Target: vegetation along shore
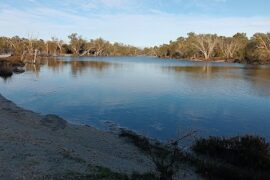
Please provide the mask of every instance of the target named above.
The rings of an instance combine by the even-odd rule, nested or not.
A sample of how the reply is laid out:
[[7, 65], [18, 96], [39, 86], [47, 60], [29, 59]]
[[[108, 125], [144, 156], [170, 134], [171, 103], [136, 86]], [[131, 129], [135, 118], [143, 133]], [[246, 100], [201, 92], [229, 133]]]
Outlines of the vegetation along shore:
[[249, 39], [245, 33], [238, 33], [231, 37], [221, 36], [214, 34], [200, 34], [190, 33], [185, 37], [180, 37], [176, 40], [159, 46], [140, 48], [133, 46], [120, 43], [112, 43], [101, 38], [95, 39], [87, 40], [75, 33], [68, 36], [69, 39], [69, 43], [54, 37], [49, 40], [44, 40], [30, 37], [28, 38], [21, 38], [17, 36], [9, 38], [10, 37], [0, 37], [0, 54], [7, 54], [9, 53], [21, 60], [30, 59], [35, 62], [36, 58], [44, 56], [60, 56], [64, 55], [85, 56], [136, 56], [140, 55], [157, 56], [163, 58], [170, 58], [194, 60], [209, 61], [219, 61], [255, 64], [270, 64], [270, 33], [257, 33], [250, 37]]

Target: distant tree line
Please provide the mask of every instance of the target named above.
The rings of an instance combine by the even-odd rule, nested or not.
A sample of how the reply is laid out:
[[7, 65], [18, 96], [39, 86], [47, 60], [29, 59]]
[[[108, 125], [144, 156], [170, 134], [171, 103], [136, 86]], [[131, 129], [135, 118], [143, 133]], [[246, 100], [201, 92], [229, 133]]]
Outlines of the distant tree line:
[[64, 55], [68, 54], [76, 56], [134, 56], [142, 53], [142, 50], [136, 47], [128, 45], [125, 45], [121, 43], [112, 43], [101, 38], [95, 39], [87, 40], [83, 38], [76, 33], [74, 33], [68, 36], [69, 40], [69, 43], [65, 43], [64, 41], [57, 38], [52, 37], [51, 40], [46, 41], [41, 39], [29, 37], [30, 38], [22, 38], [15, 36], [11, 38], [5, 37], [0, 37], [0, 54], [10, 53], [14, 56], [19, 56], [21, 60], [25, 59], [25, 58], [33, 55], [34, 59], [38, 56], [57, 56]]
[[204, 60], [225, 60], [231, 62], [243, 62], [257, 64], [265, 64], [270, 63], [270, 33], [258, 33], [254, 34], [251, 38], [248, 38], [245, 33], [238, 33], [231, 37], [219, 36], [215, 34], [201, 34], [189, 33], [187, 37], [180, 37], [176, 40], [172, 41], [168, 44], [164, 44], [158, 47], [157, 46], [149, 48], [144, 48], [144, 54], [148, 55], [157, 56], [163, 58], [193, 59]]
[[180, 37], [176, 40], [163, 45], [143, 49], [120, 43], [112, 43], [101, 38], [88, 40], [83, 38], [76, 33], [74, 33], [68, 36], [70, 42], [66, 43], [64, 41], [54, 37], [47, 41], [40, 39], [30, 37], [28, 38], [21, 38], [17, 36], [11, 38], [5, 37], [0, 37], [0, 54], [6, 53], [10, 53], [15, 56], [18, 56], [22, 60], [30, 56], [35, 60], [37, 56], [56, 56], [69, 54], [76, 56], [131, 56], [142, 55], [157, 56], [163, 58], [192, 59], [203, 60], [207, 61], [211, 60], [224, 60], [230, 62], [243, 62], [255, 64], [270, 64], [270, 33], [256, 33], [250, 38], [247, 37], [245, 33], [238, 33], [231, 37], [219, 36], [215, 34], [201, 34], [189, 33], [187, 37]]

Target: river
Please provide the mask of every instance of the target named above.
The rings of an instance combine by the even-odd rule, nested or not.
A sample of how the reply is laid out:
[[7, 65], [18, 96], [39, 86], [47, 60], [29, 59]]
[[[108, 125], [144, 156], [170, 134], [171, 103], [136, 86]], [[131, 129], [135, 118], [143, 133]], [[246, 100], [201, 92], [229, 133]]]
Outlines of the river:
[[166, 140], [191, 130], [198, 130], [199, 135], [205, 136], [210, 135], [226, 135], [257, 134], [270, 139], [270, 66], [260, 66], [224, 63], [211, 63], [161, 59], [153, 57], [63, 57], [41, 61], [42, 65], [26, 64], [26, 72], [22, 74], [17, 74], [8, 79], [0, 79], [0, 93], [20, 106], [44, 114], [56, 114], [75, 124], [85, 124], [105, 129], [113, 125], [129, 128], [150, 137]]

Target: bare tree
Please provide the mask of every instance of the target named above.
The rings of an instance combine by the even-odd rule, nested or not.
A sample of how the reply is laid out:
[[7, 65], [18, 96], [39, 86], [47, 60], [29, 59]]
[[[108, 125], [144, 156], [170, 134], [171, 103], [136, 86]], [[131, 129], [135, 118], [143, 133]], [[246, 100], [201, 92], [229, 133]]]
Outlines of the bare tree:
[[40, 51], [39, 49], [40, 47], [39, 40], [38, 42], [37, 38], [33, 38], [32, 34], [31, 36], [28, 37], [26, 45], [26, 53], [27, 53], [31, 56], [33, 56], [32, 62], [35, 63], [36, 63], [37, 57], [39, 55]]
[[62, 47], [64, 43], [64, 41], [54, 37], [52, 37], [52, 41], [56, 46], [56, 50], [55, 50], [56, 52], [58, 48], [59, 49], [59, 53], [61, 56], [62, 52]]

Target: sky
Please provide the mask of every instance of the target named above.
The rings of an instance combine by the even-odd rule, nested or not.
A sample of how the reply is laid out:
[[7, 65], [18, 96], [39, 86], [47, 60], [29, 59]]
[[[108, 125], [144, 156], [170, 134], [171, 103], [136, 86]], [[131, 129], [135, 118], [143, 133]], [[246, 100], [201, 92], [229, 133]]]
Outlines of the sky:
[[9, 37], [17, 35], [24, 37], [30, 37], [41, 38], [47, 40], [54, 36], [68, 42], [67, 36], [74, 32], [89, 40], [101, 37], [112, 42], [121, 42], [127, 44], [143, 47], [163, 44], [176, 39], [180, 36], [186, 36], [188, 32], [203, 33], [215, 33], [228, 36], [235, 34], [237, 32], [246, 32], [248, 36], [252, 36], [255, 32], [270, 32], [270, 0], [0, 0], [0, 36], [7, 36]]

